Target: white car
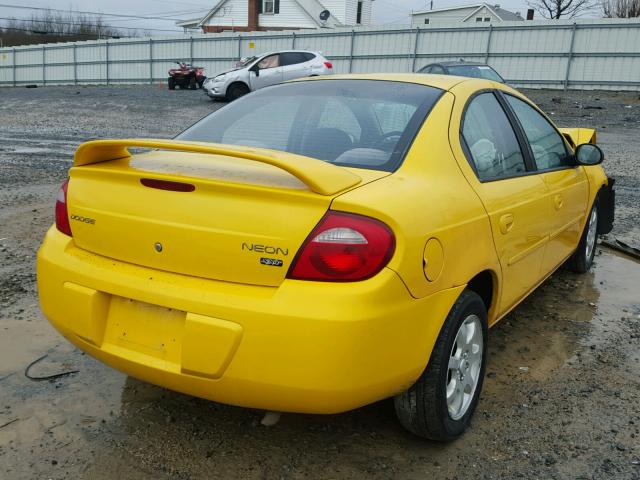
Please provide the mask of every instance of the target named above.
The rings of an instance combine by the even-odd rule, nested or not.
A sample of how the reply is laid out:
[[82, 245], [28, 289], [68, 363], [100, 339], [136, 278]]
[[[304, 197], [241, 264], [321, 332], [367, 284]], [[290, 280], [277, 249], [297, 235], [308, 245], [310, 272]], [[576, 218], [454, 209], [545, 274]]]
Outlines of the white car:
[[243, 59], [236, 68], [219, 74], [206, 80], [203, 85], [206, 94], [211, 98], [220, 99], [234, 100], [252, 91], [288, 80], [297, 78], [324, 75], [329, 75], [333, 73], [333, 64], [319, 53], [305, 50], [291, 50], [289, 51], [272, 52]]

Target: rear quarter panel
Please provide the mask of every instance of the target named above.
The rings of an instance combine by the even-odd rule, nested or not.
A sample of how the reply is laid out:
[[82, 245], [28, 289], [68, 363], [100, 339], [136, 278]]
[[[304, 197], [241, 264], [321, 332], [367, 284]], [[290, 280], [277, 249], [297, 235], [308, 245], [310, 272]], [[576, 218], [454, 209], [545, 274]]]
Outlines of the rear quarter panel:
[[[332, 204], [332, 209], [353, 212], [377, 218], [388, 224], [396, 235], [396, 251], [389, 266], [401, 276], [412, 296], [421, 298], [447, 288], [464, 285], [478, 273], [489, 269], [494, 275], [499, 276], [499, 266], [495, 252], [489, 222], [482, 204], [462, 174], [453, 156], [449, 142], [449, 121], [454, 102], [454, 96], [446, 92], [432, 110], [416, 138], [400, 169], [391, 175], [337, 197]], [[430, 281], [426, 278], [423, 264], [426, 243], [433, 238], [437, 239], [442, 248], [440, 273]], [[438, 258], [429, 260], [438, 262]]]

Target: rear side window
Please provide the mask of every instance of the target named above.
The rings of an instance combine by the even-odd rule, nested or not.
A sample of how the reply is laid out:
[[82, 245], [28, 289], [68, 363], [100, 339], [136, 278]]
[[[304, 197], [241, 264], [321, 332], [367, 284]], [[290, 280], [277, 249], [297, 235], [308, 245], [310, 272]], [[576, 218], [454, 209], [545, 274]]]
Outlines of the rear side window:
[[311, 53], [306, 52], [304, 53], [303, 54], [305, 58], [305, 61], [310, 61], [317, 57], [315, 55]]
[[524, 157], [515, 133], [504, 111], [495, 96], [491, 93], [482, 93], [471, 100], [467, 107], [464, 118], [462, 130], [462, 136], [472, 160], [479, 179], [483, 181], [513, 176], [526, 171]]
[[562, 137], [544, 117], [536, 110], [525, 102], [517, 98], [510, 95], [504, 95], [513, 109], [521, 124], [531, 148], [536, 165], [538, 170], [544, 170], [564, 167], [565, 166], [573, 166], [571, 159], [568, 155], [566, 150], [564, 141]]
[[280, 54], [280, 62], [281, 66], [284, 66], [298, 64], [308, 61], [305, 53], [301, 52], [285, 52]]
[[284, 151], [315, 158], [340, 165], [391, 171], [398, 167], [427, 115], [443, 93], [440, 89], [429, 86], [400, 82], [365, 80], [318, 80], [281, 84], [261, 89], [243, 97], [212, 113], [179, 135], [177, 139], [259, 147]]

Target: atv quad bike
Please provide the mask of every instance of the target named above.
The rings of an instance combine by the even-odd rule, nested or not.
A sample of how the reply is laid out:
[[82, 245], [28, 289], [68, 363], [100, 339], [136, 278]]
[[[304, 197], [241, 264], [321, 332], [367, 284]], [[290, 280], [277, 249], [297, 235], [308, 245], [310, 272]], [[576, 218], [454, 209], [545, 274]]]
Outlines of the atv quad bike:
[[184, 62], [176, 62], [179, 66], [179, 68], [169, 69], [168, 88], [174, 91], [177, 85], [181, 89], [188, 88], [194, 90], [198, 88], [201, 88], [206, 78], [204, 74], [204, 67], [196, 67]]

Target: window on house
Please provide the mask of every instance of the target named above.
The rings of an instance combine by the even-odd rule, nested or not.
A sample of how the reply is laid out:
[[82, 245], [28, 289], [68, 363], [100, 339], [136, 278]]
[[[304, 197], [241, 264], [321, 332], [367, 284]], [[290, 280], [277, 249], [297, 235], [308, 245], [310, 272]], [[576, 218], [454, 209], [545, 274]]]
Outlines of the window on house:
[[484, 20], [484, 22], [490, 22], [490, 18], [489, 17], [485, 17]]
[[356, 22], [357, 24], [361, 24], [362, 22], [362, 11], [363, 3], [362, 1], [358, 1], [357, 4], [357, 11]]
[[424, 24], [428, 24], [430, 23], [430, 19], [426, 18], [424, 20]]
[[476, 22], [482, 22], [482, 17], [476, 17]]
[[267, 14], [274, 14], [275, 12], [275, 0], [262, 0], [262, 12], [260, 13]]

